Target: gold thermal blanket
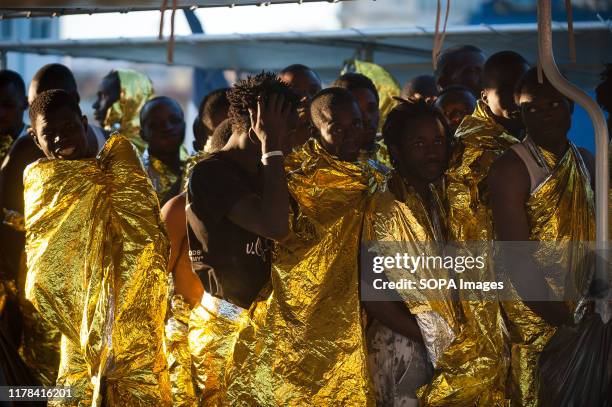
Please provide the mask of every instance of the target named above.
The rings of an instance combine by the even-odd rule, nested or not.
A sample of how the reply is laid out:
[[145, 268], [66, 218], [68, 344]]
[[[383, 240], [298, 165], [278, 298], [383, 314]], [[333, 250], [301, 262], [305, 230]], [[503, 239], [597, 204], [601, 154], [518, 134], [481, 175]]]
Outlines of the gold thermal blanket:
[[[505, 405], [505, 384], [508, 365], [506, 333], [500, 306], [495, 294], [483, 296], [481, 292], [473, 291], [467, 294], [465, 290], [460, 294], [462, 317], [461, 331], [439, 361], [433, 381], [421, 389], [420, 399], [422, 404], [428, 406], [496, 406]], [[492, 255], [488, 250], [487, 242], [493, 239], [492, 217], [488, 202], [487, 178], [489, 169], [494, 160], [518, 140], [505, 132], [504, 128], [495, 121], [484, 102], [480, 99], [473, 114], [464, 118], [455, 135], [456, 143], [446, 175], [447, 189], [449, 240], [468, 243], [463, 249], [477, 252], [472, 256], [485, 256], [490, 260]], [[475, 281], [494, 281], [492, 266], [489, 262], [480, 272], [473, 270], [462, 274], [461, 279]], [[479, 246], [475, 245], [476, 241], [483, 243]]]
[[140, 137], [140, 111], [146, 102], [154, 96], [153, 86], [151, 80], [145, 75], [135, 71], [127, 69], [116, 69], [120, 85], [120, 93], [119, 100], [114, 103], [108, 110], [104, 123], [104, 129], [109, 132], [118, 131], [133, 144], [138, 150], [139, 154], [143, 154], [147, 147], [147, 143]]
[[170, 401], [169, 378], [163, 347], [164, 325], [168, 292], [166, 274], [169, 245], [159, 214], [157, 199], [134, 149], [126, 139], [116, 134], [109, 139], [97, 158], [77, 160], [41, 160], [27, 167], [24, 175], [25, 201], [26, 247], [28, 271], [26, 286], [26, 297], [49, 323], [58, 328], [62, 334], [61, 360], [57, 384], [73, 387], [78, 399], [63, 402], [69, 405], [167, 405]]
[[362, 224], [373, 194], [378, 188], [381, 181], [379, 173], [372, 169], [341, 161], [327, 153], [316, 140], [312, 139], [286, 158], [286, 167], [293, 210], [290, 217], [290, 236], [278, 244], [272, 272], [273, 293], [265, 313], [256, 318], [242, 330], [235, 346], [228, 379], [227, 404], [273, 406], [298, 405], [333, 405], [362, 406], [373, 405], [374, 397], [367, 362], [367, 354], [361, 320], [358, 284], [358, 254]]
[[171, 314], [165, 326], [168, 365], [170, 378], [172, 397], [172, 406], [179, 407], [196, 406], [198, 402], [193, 379], [192, 363], [188, 340], [189, 322], [191, 307], [186, 303], [181, 295], [174, 295], [171, 299]]
[[[445, 242], [445, 230], [443, 225], [445, 212], [436, 188], [430, 184], [432, 201], [430, 205], [426, 204], [413, 188], [407, 185], [399, 175], [394, 174], [389, 183], [390, 192], [378, 195], [375, 210], [368, 214], [364, 224], [363, 239], [372, 241], [377, 255], [390, 256], [406, 253], [412, 256], [443, 256], [443, 246]], [[431, 362], [435, 365], [436, 361], [454, 338], [458, 329], [456, 309], [449, 291], [445, 288], [440, 290], [423, 290], [409, 289], [397, 291], [404, 300], [411, 313], [416, 316]], [[412, 280], [417, 287], [421, 279], [442, 279], [447, 280], [451, 277], [449, 272], [441, 267], [421, 267], [413, 273], [403, 269], [387, 269], [385, 273], [390, 281]]]
[[[551, 171], [550, 175], [532, 192], [526, 204], [527, 216], [531, 228], [529, 240], [541, 242], [533, 255], [538, 271], [542, 270], [553, 293], [560, 295], [565, 294], [566, 298], [579, 298], [587, 292], [591, 276], [588, 257], [589, 243], [595, 240], [594, 196], [590, 184], [590, 177], [579, 152], [572, 143], [562, 158], [555, 160], [554, 156], [544, 150], [538, 149]], [[540, 353], [555, 331], [554, 327], [548, 324], [520, 300], [503, 302], [504, 310], [508, 318], [511, 343], [511, 381], [510, 390], [513, 404], [529, 407], [538, 406], [538, 362]], [[551, 265], [556, 270], [564, 270], [567, 274], [560, 280], [557, 274], [548, 275], [545, 270], [552, 270]], [[571, 309], [575, 305], [575, 301], [566, 301]]]
[[[157, 158], [150, 155], [148, 149], [142, 156], [143, 165], [147, 174], [149, 177], [157, 194], [159, 201], [163, 204], [173, 196], [168, 195], [173, 190], [177, 195], [180, 190], [181, 185], [176, 183], [180, 183], [183, 171], [182, 167], [179, 175], [169, 166]], [[182, 166], [184, 166], [185, 162], [182, 162]]]

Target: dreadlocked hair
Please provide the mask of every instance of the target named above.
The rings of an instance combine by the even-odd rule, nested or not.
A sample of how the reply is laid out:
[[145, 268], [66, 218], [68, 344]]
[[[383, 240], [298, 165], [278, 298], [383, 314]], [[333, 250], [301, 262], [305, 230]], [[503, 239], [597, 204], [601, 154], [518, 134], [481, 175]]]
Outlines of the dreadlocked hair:
[[275, 73], [262, 71], [261, 73], [239, 81], [226, 93], [230, 104], [229, 113], [229, 119], [234, 133], [247, 133], [251, 126], [249, 113], [249, 109], [257, 110], [258, 97], [262, 96], [264, 104], [268, 102], [269, 98], [272, 94], [284, 95], [285, 102], [291, 103], [292, 109], [296, 109], [299, 103], [299, 98], [290, 87], [279, 79]]

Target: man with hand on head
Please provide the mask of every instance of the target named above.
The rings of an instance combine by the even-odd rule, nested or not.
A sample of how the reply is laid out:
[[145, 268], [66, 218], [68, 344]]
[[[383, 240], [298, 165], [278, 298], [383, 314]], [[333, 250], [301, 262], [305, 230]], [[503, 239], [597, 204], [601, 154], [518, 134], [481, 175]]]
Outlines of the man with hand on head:
[[318, 132], [317, 138], [312, 138], [299, 149], [290, 154], [285, 161], [291, 206], [289, 235], [278, 242], [272, 269], [272, 294], [265, 313], [256, 313], [240, 332], [227, 375], [228, 388], [227, 403], [231, 405], [349, 405], [372, 406], [375, 399], [368, 368], [359, 294], [358, 258], [361, 226], [373, 194], [383, 182], [382, 175], [364, 162], [357, 162], [363, 122], [358, 103], [348, 90], [329, 87], [314, 97], [311, 104], [311, 119]]
[[[28, 269], [25, 294], [40, 314], [62, 333], [61, 360], [56, 385], [72, 387], [74, 395], [81, 405], [170, 405], [169, 380], [163, 345], [163, 332], [167, 298], [166, 272], [168, 253], [168, 243], [160, 217], [157, 199], [131, 143], [118, 134], [112, 135], [96, 158], [86, 134], [87, 122], [73, 96], [62, 90], [49, 90], [38, 95], [30, 107], [31, 135], [46, 157], [28, 166], [24, 174], [26, 249]], [[72, 405], [75, 401], [67, 399], [59, 405]]]
[[[224, 405], [225, 389], [225, 367], [232, 354], [239, 329], [263, 303], [269, 295], [270, 273], [273, 240], [281, 240], [287, 235], [289, 204], [286, 176], [283, 166], [283, 152], [287, 150], [289, 138], [297, 123], [298, 98], [288, 86], [271, 73], [262, 73], [238, 82], [228, 93], [232, 136], [221, 150], [211, 154], [195, 166], [188, 185], [186, 214], [188, 243], [192, 269], [189, 275], [186, 270], [175, 274], [175, 286], [181, 287], [194, 276], [200, 279], [203, 293], [199, 298], [195, 298], [196, 287], [183, 297], [188, 303], [174, 319], [187, 321], [187, 338], [172, 344], [175, 349], [188, 345], [199, 399], [205, 405]], [[192, 368], [188, 366], [181, 370], [187, 372]]]

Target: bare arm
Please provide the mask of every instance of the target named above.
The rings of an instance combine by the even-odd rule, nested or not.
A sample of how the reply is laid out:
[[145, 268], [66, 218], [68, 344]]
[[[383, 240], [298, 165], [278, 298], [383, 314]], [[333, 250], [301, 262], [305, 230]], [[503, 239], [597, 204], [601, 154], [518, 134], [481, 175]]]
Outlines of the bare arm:
[[196, 305], [202, 297], [204, 289], [199, 277], [192, 271], [190, 261], [188, 255], [188, 245], [186, 229], [186, 221], [185, 210], [186, 198], [185, 194], [181, 194], [168, 201], [161, 210], [161, 215], [167, 230], [171, 248], [168, 270], [173, 273], [175, 293], [182, 295], [185, 299], [192, 307]]
[[173, 271], [179, 257], [179, 251], [182, 241], [187, 239], [186, 230], [186, 220], [185, 211], [186, 197], [184, 193], [171, 199], [161, 208], [161, 215], [162, 219], [165, 224], [170, 242], [171, 248], [170, 257], [168, 265], [168, 271]]
[[[249, 195], [238, 201], [230, 211], [228, 217], [232, 222], [256, 234], [279, 241], [288, 235], [289, 228], [289, 197], [282, 156], [275, 156], [264, 159], [264, 180], [262, 196]], [[251, 112], [252, 131], [256, 134], [261, 143], [262, 154], [273, 151], [282, 150], [282, 138], [287, 137], [288, 131], [287, 122], [291, 107], [283, 98], [272, 95], [268, 103], [264, 106], [263, 102], [258, 102], [258, 112]]]
[[[488, 178], [496, 240], [524, 242], [529, 241], [530, 231], [525, 205], [530, 191], [530, 178], [524, 164], [516, 154], [509, 150], [492, 165]], [[549, 287], [542, 272], [538, 268], [531, 254], [522, 248], [505, 246], [502, 255], [502, 260], [514, 287], [521, 298], [541, 298], [549, 293]], [[526, 305], [551, 325], [560, 325], [567, 321], [570, 317], [569, 311], [563, 303], [548, 301], [525, 301]]]

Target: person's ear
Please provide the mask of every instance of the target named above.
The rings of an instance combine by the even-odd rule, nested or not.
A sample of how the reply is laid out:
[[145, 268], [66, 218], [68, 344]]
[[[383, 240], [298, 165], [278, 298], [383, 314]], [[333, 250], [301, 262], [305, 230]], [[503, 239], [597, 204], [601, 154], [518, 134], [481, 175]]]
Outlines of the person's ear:
[[88, 120], [86, 116], [84, 115], [82, 115], [81, 120], [81, 122], [86, 132], [87, 132], [88, 126]]
[[32, 138], [37, 147], [42, 151], [42, 147], [41, 146], [34, 130], [31, 126], [27, 130], [28, 136]]
[[146, 137], [146, 132], [144, 130], [144, 126], [141, 122], [141, 126], [139, 132], [140, 137], [146, 142], [148, 143], [149, 141], [147, 135]]
[[482, 100], [483, 100], [485, 104], [488, 104], [488, 101], [487, 92], [483, 89], [480, 96]]

